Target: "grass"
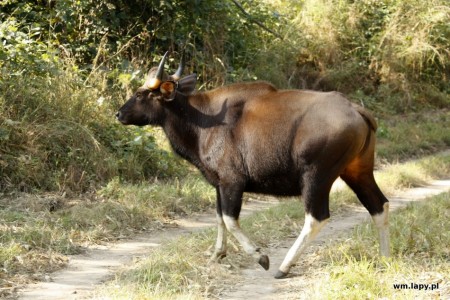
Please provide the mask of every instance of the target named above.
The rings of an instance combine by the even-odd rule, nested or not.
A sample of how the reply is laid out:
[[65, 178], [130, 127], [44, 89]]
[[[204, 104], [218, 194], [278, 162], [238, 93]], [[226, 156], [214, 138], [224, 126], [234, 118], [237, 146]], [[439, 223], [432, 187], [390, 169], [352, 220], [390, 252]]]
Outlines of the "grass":
[[[144, 260], [130, 268], [126, 268], [117, 274], [116, 278], [97, 291], [97, 296], [112, 299], [186, 299], [201, 299], [217, 296], [223, 286], [236, 280], [236, 273], [244, 266], [250, 266], [254, 264], [253, 259], [240, 252], [238, 243], [231, 238], [229, 252], [223, 263], [219, 265], [207, 266], [208, 257], [207, 253], [212, 247], [216, 234], [216, 229], [211, 229], [175, 240], [154, 251]], [[242, 226], [251, 239], [263, 247], [279, 242], [289, 236], [297, 235], [303, 223], [304, 211], [298, 199], [292, 198], [266, 211], [252, 215], [242, 220]], [[389, 175], [383, 181], [384, 188], [390, 187], [391, 191], [401, 189], [416, 184], [417, 180], [424, 182], [432, 178], [432, 174], [448, 176], [450, 174], [447, 163], [450, 159], [450, 155], [440, 157], [431, 157], [411, 163], [407, 163], [405, 168], [398, 164], [388, 168]], [[354, 195], [346, 191], [331, 194], [332, 211], [349, 204], [353, 205], [355, 201]], [[376, 254], [378, 242], [373, 234], [368, 239], [365, 233], [361, 233], [358, 240], [364, 240], [364, 247]], [[404, 180], [391, 180], [397, 169], [399, 176], [409, 168], [413, 170], [420, 170], [410, 183]], [[374, 263], [368, 260], [360, 268], [367, 271], [359, 279], [364, 282], [363, 277], [375, 267]], [[409, 245], [403, 238], [396, 247], [400, 249], [402, 244], [412, 248], [418, 246], [409, 240]], [[370, 277], [365, 284], [372, 287], [377, 285], [376, 279]], [[401, 222], [394, 218], [393, 226], [397, 228], [403, 228]], [[354, 260], [356, 256], [356, 250], [349, 252], [348, 258]], [[393, 239], [405, 233], [397, 233], [393, 229]], [[427, 230], [421, 238], [428, 238], [428, 233], [433, 232]], [[426, 218], [430, 219], [434, 212], [426, 213]], [[413, 231], [416, 227], [410, 224], [406, 226]], [[399, 272], [403, 273], [402, 266], [398, 266]], [[346, 269], [338, 272], [347, 272], [351, 269]], [[278, 226], [273, 226], [275, 221]]]
[[375, 177], [382, 190], [388, 195], [395, 193], [398, 190], [409, 188], [422, 186], [431, 180], [438, 178], [448, 177], [450, 173], [450, 153], [447, 152], [442, 155], [425, 157], [421, 159], [407, 162], [400, 164], [389, 164], [384, 166], [383, 170], [379, 172], [375, 172]]
[[450, 148], [450, 111], [445, 110], [431, 112], [418, 114], [411, 114], [403, 116], [390, 116], [378, 121], [379, 125], [377, 132], [378, 139], [377, 144], [377, 155], [380, 161], [390, 161], [410, 159], [414, 157], [418, 157], [446, 149]]
[[[0, 198], [0, 264], [2, 268], [2, 278], [17, 282], [26, 282], [47, 273], [63, 267], [67, 260], [65, 255], [79, 253], [86, 245], [106, 242], [141, 231], [159, 228], [177, 216], [202, 211], [212, 207], [215, 202], [215, 191], [196, 175], [185, 179], [126, 186], [115, 179], [96, 194], [90, 195], [90, 198], [66, 198], [62, 195], [49, 194], [39, 196], [35, 195], [21, 194]], [[8, 283], [0, 282], [0, 287]]]
[[99, 191], [99, 195], [105, 199], [114, 200], [131, 207], [135, 207], [140, 210], [145, 209], [149, 210], [154, 219], [162, 219], [176, 215], [184, 215], [202, 211], [215, 206], [216, 196], [215, 189], [208, 184], [198, 173], [191, 173], [190, 176], [180, 179], [176, 178], [171, 180], [158, 182], [133, 184], [121, 183], [118, 178], [112, 181], [105, 187]]
[[[131, 184], [122, 182], [117, 178], [94, 194], [86, 195], [80, 198], [56, 194], [33, 195], [20, 193], [3, 195], [0, 201], [0, 242], [1, 246], [0, 263], [3, 267], [3, 279], [14, 282], [25, 282], [42, 277], [46, 273], [63, 267], [67, 261], [66, 255], [81, 252], [86, 245], [106, 242], [141, 231], [159, 228], [175, 217], [209, 209], [215, 206], [215, 191], [200, 177], [191, 173], [191, 177], [150, 183]], [[243, 225], [254, 241], [264, 247], [298, 232], [303, 222], [303, 211], [298, 199], [290, 199], [278, 207], [261, 214], [256, 215], [242, 221]], [[382, 172], [377, 173], [377, 179], [382, 189], [390, 194], [397, 190], [419, 185], [433, 178], [450, 175], [450, 154], [440, 156], [434, 156], [407, 163], [385, 165]], [[177, 286], [179, 290], [168, 292], [172, 294], [194, 293], [189, 286], [194, 282], [198, 293], [215, 293], [209, 285], [212, 280], [205, 270], [197, 270], [197, 266], [206, 266], [206, 257], [202, 253], [212, 244], [216, 234], [213, 231], [190, 237], [192, 241], [178, 241], [167, 247], [183, 251], [178, 255], [188, 261], [181, 260], [178, 269], [192, 268], [185, 272], [189, 276], [180, 282], [164, 278], [170, 282], [169, 286]], [[345, 189], [331, 194], [331, 210], [334, 215], [350, 205], [360, 205], [351, 190]], [[171, 257], [176, 257], [172, 250], [164, 248], [160, 256], [155, 254], [161, 265], [166, 263], [176, 265]], [[235, 253], [229, 253], [229, 264], [252, 264], [251, 258]], [[178, 242], [185, 245], [198, 244], [198, 248], [183, 252], [186, 248], [175, 246]], [[152, 292], [159, 297], [168, 290], [160, 282], [159, 289]], [[283, 226], [271, 226], [274, 220], [283, 220]], [[167, 273], [162, 271], [152, 275], [157, 277]], [[227, 268], [219, 270], [225, 274], [231, 271]], [[234, 250], [238, 249], [237, 243], [232, 243]], [[142, 271], [149, 272], [147, 267], [142, 267]], [[138, 277], [140, 271], [134, 270]], [[7, 285], [6, 280], [2, 285]], [[127, 278], [131, 275], [123, 275]]]
[[[309, 291], [309, 299], [435, 299], [448, 297], [450, 293], [448, 280], [450, 276], [450, 254], [448, 246], [450, 242], [450, 223], [448, 219], [450, 212], [450, 193], [443, 193], [422, 203], [411, 204], [406, 208], [391, 214], [391, 236], [392, 258], [386, 259], [380, 258], [377, 254], [377, 235], [371, 223], [365, 224], [356, 228], [351, 237], [342, 242], [331, 245], [319, 252], [323, 260], [321, 274], [312, 274], [321, 278], [320, 284], [314, 284]], [[409, 289], [395, 289], [393, 284], [439, 284], [441, 289], [432, 291]]]

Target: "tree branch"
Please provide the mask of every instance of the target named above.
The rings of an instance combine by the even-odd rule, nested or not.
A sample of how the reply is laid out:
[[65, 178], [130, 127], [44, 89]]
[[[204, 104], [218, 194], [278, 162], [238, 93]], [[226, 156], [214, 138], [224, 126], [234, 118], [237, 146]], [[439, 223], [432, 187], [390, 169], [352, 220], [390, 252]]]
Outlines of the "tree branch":
[[249, 20], [257, 25], [266, 31], [270, 33], [276, 37], [280, 38], [282, 41], [283, 37], [281, 35], [272, 30], [267, 27], [262, 23], [252, 17], [243, 7], [239, 2], [235, 0], [231, 0], [236, 6]]

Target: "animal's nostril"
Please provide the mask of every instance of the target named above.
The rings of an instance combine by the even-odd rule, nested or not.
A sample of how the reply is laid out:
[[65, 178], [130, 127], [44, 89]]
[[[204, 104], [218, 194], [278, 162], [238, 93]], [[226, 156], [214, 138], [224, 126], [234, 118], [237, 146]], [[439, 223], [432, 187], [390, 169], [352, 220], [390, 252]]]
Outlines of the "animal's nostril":
[[117, 112], [115, 115], [118, 120], [121, 114], [120, 113], [120, 112]]

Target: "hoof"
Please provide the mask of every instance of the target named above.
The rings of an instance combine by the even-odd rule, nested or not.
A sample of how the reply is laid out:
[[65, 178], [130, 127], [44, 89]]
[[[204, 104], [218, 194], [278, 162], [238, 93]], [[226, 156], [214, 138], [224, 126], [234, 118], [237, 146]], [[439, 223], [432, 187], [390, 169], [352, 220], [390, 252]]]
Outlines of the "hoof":
[[287, 277], [288, 273], [283, 272], [279, 270], [275, 275], [275, 278], [278, 279], [282, 279]]
[[270, 264], [269, 257], [266, 255], [261, 255], [258, 261], [259, 264], [266, 270], [268, 270], [270, 266]]
[[218, 262], [222, 260], [222, 259], [226, 257], [226, 252], [217, 252], [217, 253], [215, 252], [210, 258], [209, 263]]

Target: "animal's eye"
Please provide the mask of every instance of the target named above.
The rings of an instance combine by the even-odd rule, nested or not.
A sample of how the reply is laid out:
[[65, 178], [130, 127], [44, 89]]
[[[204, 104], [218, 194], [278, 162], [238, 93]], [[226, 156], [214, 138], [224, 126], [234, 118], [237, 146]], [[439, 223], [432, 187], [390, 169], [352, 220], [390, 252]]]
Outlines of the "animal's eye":
[[141, 92], [137, 92], [136, 94], [136, 98], [138, 101], [142, 101], [143, 99], [144, 98], [142, 93]]

